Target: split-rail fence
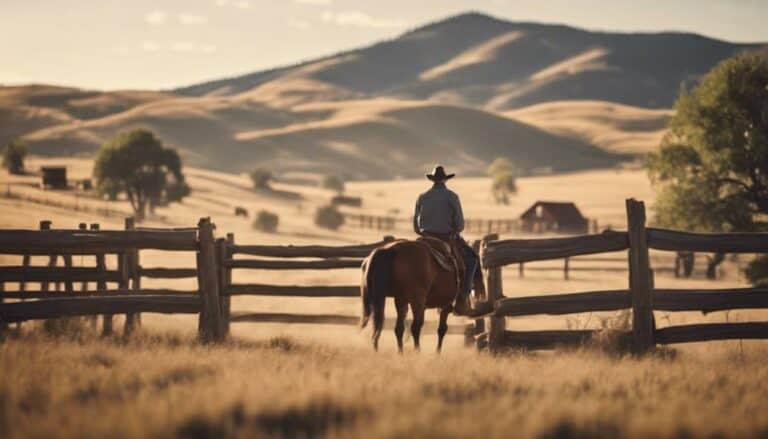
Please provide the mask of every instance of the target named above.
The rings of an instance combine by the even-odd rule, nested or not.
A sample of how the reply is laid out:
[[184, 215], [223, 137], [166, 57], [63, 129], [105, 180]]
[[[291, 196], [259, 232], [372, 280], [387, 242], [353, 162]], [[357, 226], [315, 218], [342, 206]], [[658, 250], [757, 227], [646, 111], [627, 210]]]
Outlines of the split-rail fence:
[[[582, 345], [596, 335], [597, 330], [512, 331], [506, 329], [506, 318], [542, 314], [557, 315], [588, 312], [632, 310], [631, 330], [621, 335], [636, 353], [646, 353], [657, 344], [667, 344], [732, 339], [768, 339], [768, 322], [714, 323], [680, 325], [656, 328], [653, 311], [701, 311], [706, 312], [736, 309], [768, 308], [768, 288], [746, 288], [703, 290], [654, 288], [654, 271], [650, 267], [649, 249], [676, 252], [686, 251], [724, 253], [768, 253], [768, 233], [737, 233], [713, 234], [691, 233], [646, 227], [645, 207], [642, 202], [631, 199], [626, 201], [628, 228], [626, 232], [612, 231], [599, 234], [547, 239], [498, 240], [496, 236], [488, 236], [481, 244], [481, 258], [486, 278], [488, 296], [476, 305], [479, 313], [487, 313], [488, 319], [476, 322], [477, 342], [479, 348], [497, 352], [505, 348], [546, 349], [558, 346]], [[613, 291], [592, 291], [577, 293], [519, 297], [505, 297], [502, 282], [502, 267], [511, 264], [619, 251], [628, 251], [628, 289]]]
[[[302, 270], [359, 269], [363, 258], [373, 249], [392, 238], [369, 244], [344, 246], [297, 246], [237, 244], [232, 233], [216, 240], [212, 222], [204, 217], [195, 228], [167, 229], [138, 228], [128, 219], [125, 230], [62, 230], [0, 230], [0, 254], [23, 256], [22, 266], [0, 266], [0, 299], [23, 299], [0, 304], [0, 327], [21, 321], [83, 315], [104, 315], [104, 333], [111, 332], [111, 315], [126, 314], [126, 334], [138, 327], [141, 312], [199, 314], [199, 337], [205, 341], [221, 341], [228, 335], [230, 322], [259, 322], [357, 325], [359, 316], [328, 314], [302, 314], [231, 310], [231, 297], [241, 295], [296, 297], [359, 297], [359, 285], [284, 285], [237, 282], [238, 270]], [[628, 230], [562, 238], [498, 240], [496, 235], [477, 242], [486, 279], [487, 297], [480, 297], [475, 306], [478, 317], [469, 329], [478, 346], [496, 352], [509, 347], [535, 349], [584, 344], [596, 334], [592, 330], [506, 331], [506, 318], [527, 315], [632, 310], [632, 329], [622, 335], [638, 354], [661, 344], [727, 339], [768, 338], [768, 322], [694, 324], [656, 328], [653, 311], [705, 311], [768, 308], [768, 288], [701, 290], [655, 289], [648, 249], [676, 252], [768, 253], [768, 233], [701, 234], [646, 228], [643, 202], [626, 200]], [[525, 297], [504, 297], [501, 272], [505, 265], [622, 251], [628, 251], [628, 289]], [[141, 250], [194, 253], [197, 265], [187, 268], [144, 267], [140, 262]], [[141, 278], [197, 278], [198, 287], [195, 291], [142, 288]], [[73, 267], [72, 255], [96, 255], [96, 267]], [[34, 256], [49, 256], [49, 266], [32, 267], [28, 259]], [[108, 268], [106, 257], [116, 256], [116, 269]], [[19, 290], [4, 290], [6, 283], [19, 283]], [[50, 291], [50, 284], [64, 284], [64, 291]], [[62, 256], [64, 268], [50, 263]], [[96, 290], [86, 290], [87, 283], [96, 283]], [[28, 284], [40, 284], [39, 289], [30, 289]], [[84, 286], [75, 292], [76, 282]]]

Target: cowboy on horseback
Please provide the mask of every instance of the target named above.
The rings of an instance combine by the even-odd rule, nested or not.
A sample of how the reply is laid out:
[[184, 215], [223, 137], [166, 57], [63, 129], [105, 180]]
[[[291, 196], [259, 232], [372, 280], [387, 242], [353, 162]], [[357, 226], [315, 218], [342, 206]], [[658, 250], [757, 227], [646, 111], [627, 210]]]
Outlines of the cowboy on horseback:
[[450, 313], [467, 314], [469, 310], [468, 297], [472, 285], [478, 294], [483, 294], [484, 288], [481, 276], [476, 275], [478, 257], [459, 236], [465, 225], [458, 195], [446, 188], [445, 183], [454, 174], [446, 175], [442, 166], [438, 166], [428, 178], [434, 182], [433, 187], [419, 197], [414, 218], [414, 228], [420, 236], [417, 240], [400, 239], [387, 242], [376, 248], [366, 257], [361, 265], [361, 294], [362, 304], [361, 327], [365, 327], [369, 321], [373, 321], [372, 339], [374, 348], [377, 349], [385, 318], [384, 311], [387, 297], [393, 297], [397, 315], [394, 330], [399, 351], [403, 352], [403, 336], [405, 329], [405, 319], [410, 306], [413, 317], [411, 331], [415, 349], [420, 348], [420, 336], [426, 309], [434, 308], [439, 309], [438, 337], [437, 350], [441, 349], [448, 327], [447, 321]]
[[464, 274], [454, 300], [453, 312], [458, 315], [467, 315], [470, 310], [468, 300], [478, 266], [479, 258], [469, 245], [461, 238], [460, 234], [464, 228], [464, 220], [461, 203], [457, 194], [446, 187], [446, 181], [453, 178], [456, 174], [446, 174], [443, 166], [437, 165], [431, 174], [425, 175], [433, 183], [432, 187], [418, 197], [413, 218], [413, 227], [415, 232], [423, 237], [436, 238], [448, 244], [451, 251], [458, 264], [464, 268]]

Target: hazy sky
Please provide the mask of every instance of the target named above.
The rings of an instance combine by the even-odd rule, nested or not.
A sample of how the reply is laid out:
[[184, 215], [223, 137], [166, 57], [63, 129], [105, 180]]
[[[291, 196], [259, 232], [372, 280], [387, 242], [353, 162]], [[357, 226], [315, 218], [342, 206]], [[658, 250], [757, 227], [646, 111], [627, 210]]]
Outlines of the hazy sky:
[[47, 83], [106, 89], [127, 88], [169, 88], [291, 63], [393, 37], [420, 24], [470, 10], [485, 12], [507, 20], [561, 23], [597, 30], [634, 31], [691, 31], [726, 40], [744, 42], [768, 41], [768, 0], [388, 0], [384, 1], [362, 0], [0, 0], [0, 84]]

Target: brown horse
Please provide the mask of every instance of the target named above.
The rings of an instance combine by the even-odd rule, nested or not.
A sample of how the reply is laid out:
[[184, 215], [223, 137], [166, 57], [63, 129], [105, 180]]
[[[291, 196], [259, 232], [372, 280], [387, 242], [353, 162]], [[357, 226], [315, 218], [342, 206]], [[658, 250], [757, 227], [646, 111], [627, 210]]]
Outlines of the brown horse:
[[[365, 327], [373, 314], [373, 333], [372, 337], [374, 349], [378, 349], [378, 343], [383, 326], [386, 297], [394, 297], [397, 318], [394, 330], [397, 340], [399, 352], [403, 351], [403, 337], [407, 312], [410, 305], [413, 316], [411, 331], [416, 350], [420, 348], [419, 339], [426, 308], [440, 308], [437, 351], [441, 350], [444, 336], [448, 329], [447, 322], [448, 316], [453, 309], [452, 304], [457, 292], [456, 274], [441, 267], [434, 259], [427, 244], [421, 241], [405, 240], [397, 240], [376, 249], [366, 258], [362, 266], [361, 292], [363, 307], [361, 327]], [[476, 294], [484, 289], [480, 270], [477, 271], [474, 281]]]

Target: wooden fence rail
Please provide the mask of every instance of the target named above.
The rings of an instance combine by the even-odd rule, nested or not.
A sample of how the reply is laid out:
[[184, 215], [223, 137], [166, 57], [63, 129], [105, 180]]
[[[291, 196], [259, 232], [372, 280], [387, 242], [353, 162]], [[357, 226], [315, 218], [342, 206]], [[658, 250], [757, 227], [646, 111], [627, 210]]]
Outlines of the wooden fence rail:
[[[0, 329], [6, 329], [8, 323], [17, 323], [29, 320], [49, 319], [73, 316], [104, 314], [103, 335], [112, 333], [112, 315], [126, 314], [125, 335], [129, 334], [139, 325], [141, 312], [168, 313], [196, 313], [200, 315], [199, 330], [201, 341], [217, 341], [223, 339], [224, 335], [219, 299], [213, 230], [213, 226], [208, 218], [202, 218], [197, 228], [147, 230], [134, 228], [132, 219], [126, 219], [126, 231], [101, 231], [95, 223], [89, 231], [84, 223], [78, 230], [50, 230], [50, 221], [41, 221], [41, 230], [0, 230], [0, 254], [23, 255], [22, 266], [0, 266]], [[141, 268], [138, 253], [143, 249], [170, 251], [196, 251], [198, 263], [194, 269], [158, 268]], [[167, 278], [198, 277], [198, 289], [194, 291], [182, 291], [170, 289], [141, 289], [140, 282], [142, 276], [154, 278]], [[95, 255], [96, 267], [73, 267], [71, 255]], [[32, 267], [29, 260], [31, 255], [50, 255], [47, 267]], [[106, 256], [115, 254], [117, 261], [117, 270], [106, 269]], [[9, 282], [18, 282], [19, 290], [9, 290], [5, 285]], [[28, 283], [40, 283], [40, 290], [29, 290]], [[59, 255], [65, 262], [64, 268], [55, 266]], [[81, 291], [74, 291], [73, 282], [81, 282]], [[95, 282], [98, 288], [88, 291], [88, 282]], [[63, 292], [58, 289], [60, 282], [66, 284]], [[108, 289], [109, 284], [117, 285], [115, 289]], [[48, 287], [53, 283], [55, 292]]]
[[[50, 230], [50, 222], [42, 221], [40, 230], [0, 230], [0, 254], [22, 255], [22, 266], [0, 266], [0, 331], [10, 323], [80, 315], [104, 315], [104, 334], [112, 332], [112, 315], [126, 314], [125, 334], [139, 326], [142, 312], [199, 314], [199, 334], [202, 341], [220, 341], [228, 334], [230, 321], [356, 325], [359, 317], [346, 315], [249, 312], [231, 313], [231, 296], [244, 295], [295, 297], [358, 297], [359, 285], [279, 285], [232, 282], [236, 270], [318, 270], [359, 268], [364, 256], [393, 237], [385, 237], [382, 241], [362, 245], [330, 246], [238, 245], [232, 234], [216, 240], [210, 220], [203, 217], [196, 228], [164, 229], [135, 228], [132, 221], [126, 221], [126, 231], [104, 231], [82, 224], [78, 230]], [[497, 235], [490, 235], [474, 244], [480, 251], [487, 287], [486, 296], [476, 298], [474, 306], [477, 318], [468, 333], [479, 347], [495, 352], [507, 347], [538, 349], [584, 344], [597, 334], [593, 331], [517, 331], [506, 329], [506, 318], [538, 314], [556, 315], [632, 309], [632, 330], [622, 335], [637, 353], [646, 352], [659, 344], [742, 338], [768, 338], [768, 322], [697, 324], [656, 328], [652, 311], [714, 311], [768, 308], [768, 288], [744, 288], [705, 290], [655, 289], [649, 251], [753, 253], [768, 252], [768, 233], [704, 234], [646, 228], [644, 203], [627, 199], [627, 231], [559, 238], [499, 240]], [[566, 277], [571, 261], [591, 259], [605, 264], [617, 259], [590, 255], [627, 250], [626, 269], [629, 281], [627, 289], [522, 297], [504, 297], [501, 272], [505, 265], [565, 258]], [[195, 252], [197, 263], [194, 268], [142, 267], [139, 254], [143, 249]], [[193, 291], [141, 288], [141, 277], [156, 279], [197, 278], [198, 288]], [[74, 267], [72, 255], [96, 255], [96, 267]], [[32, 255], [48, 256], [48, 266], [34, 267], [30, 265]], [[116, 255], [117, 269], [107, 269], [106, 256]], [[7, 289], [8, 283], [18, 283], [19, 290]], [[39, 289], [29, 289], [29, 283], [39, 283]], [[88, 283], [96, 283], [96, 289], [88, 291]], [[65, 265], [56, 266], [60, 256]], [[581, 267], [604, 270], [609, 267]]]
[[[628, 225], [628, 232], [607, 232], [597, 235], [547, 239], [509, 240], [498, 241], [490, 237], [484, 240], [481, 253], [482, 264], [487, 274], [488, 295], [492, 308], [483, 303], [476, 307], [478, 313], [488, 313], [488, 330], [476, 336], [478, 346], [496, 352], [505, 347], [536, 349], [547, 349], [560, 345], [580, 345], [595, 335], [594, 331], [539, 331], [523, 332], [506, 330], [504, 318], [537, 314], [564, 314], [632, 309], [632, 330], [625, 335], [635, 353], [646, 353], [658, 343], [663, 344], [741, 338], [768, 338], [768, 323], [757, 322], [685, 325], [656, 329], [652, 311], [695, 311], [710, 312], [735, 309], [753, 309], [768, 308], [768, 288], [747, 288], [706, 290], [655, 289], [648, 250], [744, 253], [757, 253], [768, 252], [768, 233], [704, 234], [645, 228], [645, 209], [643, 203], [631, 199], [626, 202]], [[510, 298], [504, 297], [501, 285], [501, 267], [511, 264], [573, 257], [579, 255], [611, 252], [628, 250], [629, 285], [626, 290], [603, 291]]]

